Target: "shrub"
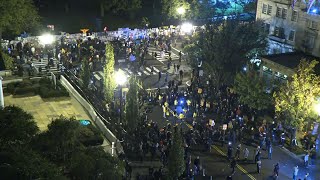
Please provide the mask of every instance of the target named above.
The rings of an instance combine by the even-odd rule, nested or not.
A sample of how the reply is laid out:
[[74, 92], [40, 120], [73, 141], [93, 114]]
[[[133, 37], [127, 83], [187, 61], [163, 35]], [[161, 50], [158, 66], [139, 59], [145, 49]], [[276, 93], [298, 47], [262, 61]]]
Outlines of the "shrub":
[[13, 94], [16, 95], [31, 94], [35, 95], [33, 94], [35, 94], [35, 90], [33, 86], [27, 85], [29, 86], [20, 87], [16, 87]]
[[79, 132], [79, 139], [81, 143], [85, 146], [95, 146], [103, 144], [104, 139], [103, 138], [101, 134], [94, 126], [90, 124], [90, 125], [85, 126], [81, 127], [80, 131]]

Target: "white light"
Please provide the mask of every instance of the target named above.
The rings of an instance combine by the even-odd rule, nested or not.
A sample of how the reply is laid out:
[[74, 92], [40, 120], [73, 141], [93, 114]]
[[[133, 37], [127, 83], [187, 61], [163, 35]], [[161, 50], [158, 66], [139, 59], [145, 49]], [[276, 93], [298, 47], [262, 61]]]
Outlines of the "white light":
[[314, 109], [316, 113], [320, 116], [320, 103], [318, 102], [314, 105]]
[[186, 33], [190, 33], [193, 29], [193, 25], [190, 23], [185, 23], [181, 25], [181, 30]]
[[185, 11], [184, 7], [179, 7], [177, 10], [178, 14], [182, 15], [183, 13], [184, 15]]
[[242, 68], [244, 69], [242, 70], [247, 71], [247, 68], [245, 67]]
[[54, 36], [50, 34], [45, 34], [39, 37], [40, 44], [44, 45], [51, 44], [54, 42]]
[[122, 85], [126, 83], [127, 79], [127, 78], [124, 72], [120, 69], [121, 70], [118, 70], [115, 74], [115, 80], [118, 85]]

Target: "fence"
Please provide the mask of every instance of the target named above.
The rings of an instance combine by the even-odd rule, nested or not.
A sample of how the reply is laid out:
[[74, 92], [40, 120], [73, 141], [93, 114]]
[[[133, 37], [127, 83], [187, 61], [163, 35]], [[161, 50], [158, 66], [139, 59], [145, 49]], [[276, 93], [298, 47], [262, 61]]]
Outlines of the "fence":
[[92, 120], [95, 124], [100, 130], [110, 143], [115, 142], [116, 150], [116, 152], [121, 153], [123, 152], [123, 148], [119, 141], [116, 137], [106, 126], [103, 122], [103, 121], [96, 112], [91, 104], [86, 101], [75, 89], [63, 75], [61, 75], [60, 79], [61, 83], [77, 100], [87, 111], [89, 114]]

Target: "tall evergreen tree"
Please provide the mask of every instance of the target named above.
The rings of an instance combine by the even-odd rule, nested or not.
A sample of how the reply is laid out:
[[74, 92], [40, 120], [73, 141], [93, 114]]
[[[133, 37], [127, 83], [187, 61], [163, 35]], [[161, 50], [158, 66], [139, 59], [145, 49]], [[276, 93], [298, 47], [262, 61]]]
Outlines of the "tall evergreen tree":
[[110, 42], [106, 44], [106, 63], [104, 67], [104, 89], [105, 99], [107, 103], [109, 103], [113, 101], [114, 95], [114, 91], [116, 87], [116, 83], [114, 77], [114, 66], [115, 62], [114, 57], [114, 49], [111, 43]]
[[172, 146], [170, 147], [169, 154], [168, 171], [169, 169], [169, 177], [174, 180], [179, 178], [183, 173], [185, 169], [184, 154], [184, 146], [182, 136], [180, 131], [175, 126], [174, 130], [172, 142]]
[[90, 81], [90, 75], [89, 60], [87, 56], [83, 58], [82, 63], [81, 72], [80, 76], [81, 74], [81, 79], [83, 84], [83, 88], [86, 89], [88, 88]]
[[138, 98], [139, 100], [138, 94], [139, 88], [138, 84], [139, 82], [135, 76], [132, 76], [129, 81], [130, 86], [129, 89], [129, 90], [126, 96], [125, 115], [126, 123], [130, 131], [131, 130], [135, 130], [139, 122], [140, 117], [139, 116], [139, 103]]

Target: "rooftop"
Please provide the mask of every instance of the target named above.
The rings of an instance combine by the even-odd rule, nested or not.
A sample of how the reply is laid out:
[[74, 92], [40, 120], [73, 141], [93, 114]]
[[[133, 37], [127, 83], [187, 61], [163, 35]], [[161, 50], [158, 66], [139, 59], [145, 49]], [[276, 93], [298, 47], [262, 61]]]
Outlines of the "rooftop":
[[[320, 62], [320, 58], [310, 55], [306, 54], [302, 52], [291, 52], [289, 53], [284, 53], [278, 54], [266, 55], [261, 57], [262, 59], [266, 59], [274, 62], [281, 65], [291, 69], [295, 69], [299, 64], [301, 59], [305, 59], [308, 61], [316, 60]], [[320, 65], [318, 64], [315, 69], [317, 74], [320, 74]]]

